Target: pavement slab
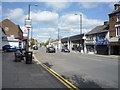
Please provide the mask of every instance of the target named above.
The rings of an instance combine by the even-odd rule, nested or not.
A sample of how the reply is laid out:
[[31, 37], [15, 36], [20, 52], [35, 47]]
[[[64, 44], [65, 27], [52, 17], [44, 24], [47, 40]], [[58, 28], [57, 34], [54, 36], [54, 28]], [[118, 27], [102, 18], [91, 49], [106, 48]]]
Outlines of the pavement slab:
[[14, 62], [14, 53], [12, 52], [5, 52], [3, 53], [2, 54], [2, 73], [3, 71], [2, 76], [3, 76], [2, 79], [2, 88], [62, 88], [66, 89], [67, 87], [64, 85], [48, 72], [41, 66], [35, 62], [33, 63], [35, 64], [25, 64], [25, 61], [21, 62]]

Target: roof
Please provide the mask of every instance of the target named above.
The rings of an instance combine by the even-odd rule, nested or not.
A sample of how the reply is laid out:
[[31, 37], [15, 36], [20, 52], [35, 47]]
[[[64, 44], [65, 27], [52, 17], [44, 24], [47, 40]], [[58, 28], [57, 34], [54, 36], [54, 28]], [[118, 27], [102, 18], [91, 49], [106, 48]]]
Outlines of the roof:
[[62, 38], [61, 41], [62, 42], [66, 42], [70, 39], [67, 37], [66, 38]]
[[23, 32], [19, 25], [16, 25], [19, 29], [21, 32], [22, 34]]
[[4, 20], [0, 22], [1, 27], [3, 25], [1, 24], [5, 21], [8, 21], [14, 24], [13, 22], [12, 22], [8, 19], [4, 19]]
[[114, 10], [113, 12], [108, 15], [110, 15], [120, 13], [120, 10]]
[[109, 25], [102, 25], [98, 26], [93, 29], [86, 34], [87, 35], [99, 33], [106, 32], [108, 32], [109, 28]]
[[80, 40], [81, 40], [84, 35], [82, 34], [78, 34], [80, 35], [71, 36], [70, 39], [71, 41]]
[[[113, 12], [108, 15], [117, 14], [117, 13], [120, 13], [120, 2], [118, 2], [117, 4], [114, 4], [115, 9], [117, 7], [117, 9], [114, 10]], [[118, 6], [118, 7], [117, 7]]]
[[1, 28], [3, 33], [6, 35], [6, 34], [2, 27], [0, 25], [0, 29]]
[[72, 41], [82, 40], [82, 37], [85, 35], [81, 34], [77, 34], [79, 35], [69, 36], [71, 37], [62, 38], [61, 40], [62, 44], [63, 42]]

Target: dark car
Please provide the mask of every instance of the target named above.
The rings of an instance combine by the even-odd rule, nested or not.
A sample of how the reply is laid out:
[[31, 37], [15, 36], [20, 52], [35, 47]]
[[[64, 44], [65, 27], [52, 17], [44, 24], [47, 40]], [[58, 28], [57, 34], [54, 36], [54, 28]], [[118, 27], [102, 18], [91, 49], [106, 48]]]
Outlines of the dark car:
[[46, 50], [46, 52], [51, 53], [55, 53], [56, 51], [54, 47], [47, 47]]
[[71, 51], [67, 48], [63, 48], [62, 47], [61, 52], [69, 52]]
[[10, 47], [10, 45], [4, 45], [2, 48], [3, 51], [9, 51]]

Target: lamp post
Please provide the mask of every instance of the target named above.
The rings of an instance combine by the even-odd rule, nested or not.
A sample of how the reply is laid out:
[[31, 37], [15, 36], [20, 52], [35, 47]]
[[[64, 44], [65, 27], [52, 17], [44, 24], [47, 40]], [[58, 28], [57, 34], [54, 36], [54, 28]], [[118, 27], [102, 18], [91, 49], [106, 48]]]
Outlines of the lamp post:
[[28, 13], [28, 20], [30, 20], [30, 7], [33, 6], [38, 6], [38, 4], [29, 4]]
[[[28, 17], [29, 25], [31, 23], [30, 18], [30, 7], [33, 6], [39, 6], [36, 4], [29, 4], [28, 11]], [[27, 27], [28, 31], [27, 40], [26, 51], [29, 51], [29, 33], [30, 27]]]
[[31, 27], [31, 39], [32, 41], [33, 31], [33, 27]]
[[79, 15], [81, 17], [79, 18], [80, 24], [80, 34], [82, 34], [82, 14], [76, 14], [74, 15]]
[[[74, 15], [79, 15], [80, 16], [79, 20], [80, 24], [80, 34], [82, 34], [82, 14], [76, 14]], [[80, 47], [80, 41], [79, 43], [79, 49]]]
[[57, 27], [58, 31], [58, 39], [57, 50], [60, 49], [60, 34], [59, 30], [60, 32], [59, 23], [59, 16], [58, 18], [58, 23]]
[[57, 50], [59, 47], [59, 26], [58, 29], [58, 41]]

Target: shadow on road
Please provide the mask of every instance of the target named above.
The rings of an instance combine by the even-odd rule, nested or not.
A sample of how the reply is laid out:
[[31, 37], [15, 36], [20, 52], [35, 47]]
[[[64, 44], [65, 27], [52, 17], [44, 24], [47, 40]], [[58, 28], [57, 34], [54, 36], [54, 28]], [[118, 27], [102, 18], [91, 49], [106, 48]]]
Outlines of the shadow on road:
[[48, 62], [44, 62], [46, 63], [42, 63], [44, 64], [50, 68], [54, 65], [50, 65]]
[[91, 80], [87, 80], [85, 79], [81, 76], [74, 75], [71, 77], [66, 77], [63, 75], [61, 75], [61, 76], [69, 81], [74, 85], [79, 88], [98, 88], [104, 90], [100, 87], [102, 86], [100, 86], [95, 82]]

